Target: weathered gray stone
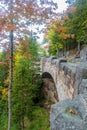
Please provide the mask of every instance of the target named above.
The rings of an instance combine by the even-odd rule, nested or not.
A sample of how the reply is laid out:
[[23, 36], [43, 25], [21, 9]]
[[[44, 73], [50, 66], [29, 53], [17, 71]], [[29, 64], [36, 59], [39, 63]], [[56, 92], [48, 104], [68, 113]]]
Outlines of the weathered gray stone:
[[87, 79], [82, 79], [81, 83], [79, 87], [79, 92], [80, 94], [83, 93], [81, 94], [87, 93]]
[[[51, 126], [51, 130], [87, 130], [87, 90], [87, 46], [80, 54], [80, 58], [75, 58], [74, 56], [71, 60], [70, 58], [70, 62], [66, 62], [67, 60], [63, 58], [60, 58], [58, 59], [54, 57], [47, 58], [49, 57], [43, 58], [42, 59], [41, 64], [42, 68], [42, 72], [43, 78], [47, 77], [49, 81], [50, 80], [50, 76], [51, 77], [54, 83], [49, 82], [48, 84], [46, 81], [46, 88], [44, 88], [44, 91], [47, 98], [52, 99], [53, 102], [57, 102], [55, 100], [58, 94], [58, 98], [60, 102], [52, 106], [51, 111], [50, 120]], [[75, 97], [75, 96], [79, 94], [79, 96]], [[45, 76], [48, 75], [48, 77]], [[75, 98], [75, 99], [72, 98], [76, 97]], [[83, 94], [85, 95], [80, 95]], [[72, 99], [74, 100], [69, 100]], [[66, 99], [68, 100], [65, 100]], [[63, 100], [65, 101], [62, 101]]]
[[[55, 89], [57, 90], [58, 98], [59, 100], [63, 100], [67, 98], [72, 99], [74, 96], [85, 92], [86, 90], [87, 92], [86, 87], [82, 87], [84, 88], [80, 87], [83, 86], [83, 82], [82, 84], [83, 79], [87, 79], [87, 60], [82, 60], [81, 58], [75, 59], [77, 58], [72, 59], [72, 61], [70, 62], [66, 62], [68, 61], [64, 58], [60, 58], [58, 59], [55, 57], [45, 57], [47, 58], [42, 58], [41, 67], [42, 65], [42, 75], [46, 74], [45, 73], [51, 76], [55, 85]], [[49, 76], [48, 78], [50, 78]], [[50, 86], [51, 88], [51, 85]]]
[[[84, 79], [87, 79], [87, 68], [84, 66], [81, 65], [77, 67], [76, 71], [75, 84], [74, 91], [74, 95], [77, 95], [83, 93], [83, 91], [86, 91], [87, 93], [87, 91], [84, 86], [83, 88], [80, 86], [83, 86]], [[83, 90], [84, 89], [86, 90]]]
[[51, 130], [87, 130], [87, 96], [86, 94], [84, 95], [79, 95], [75, 97], [76, 98], [72, 100], [68, 99], [55, 104], [51, 106], [50, 118], [50, 122]]
[[80, 52], [80, 56], [82, 60], [86, 60], [87, 58], [87, 47], [86, 47]]

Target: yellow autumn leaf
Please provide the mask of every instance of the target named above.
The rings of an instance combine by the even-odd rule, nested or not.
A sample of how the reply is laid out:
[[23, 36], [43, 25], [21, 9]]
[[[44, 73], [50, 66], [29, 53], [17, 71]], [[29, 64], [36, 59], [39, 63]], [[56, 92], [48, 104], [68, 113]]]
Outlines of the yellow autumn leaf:
[[9, 77], [4, 81], [5, 85], [8, 85], [9, 83]]
[[5, 98], [8, 94], [8, 88], [4, 88], [3, 90], [2, 88], [2, 98]]
[[61, 49], [63, 48], [63, 45], [60, 43], [58, 43], [58, 48]]

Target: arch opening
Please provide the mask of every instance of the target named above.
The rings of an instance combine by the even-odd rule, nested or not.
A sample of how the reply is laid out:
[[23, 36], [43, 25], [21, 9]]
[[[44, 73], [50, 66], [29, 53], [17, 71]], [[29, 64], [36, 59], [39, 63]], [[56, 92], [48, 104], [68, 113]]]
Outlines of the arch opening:
[[59, 101], [57, 92], [55, 83], [53, 79], [53, 78], [50, 73], [46, 72], [42, 74], [42, 82], [43, 80], [42, 89], [42, 93], [45, 99], [46, 99], [52, 104], [53, 104]]

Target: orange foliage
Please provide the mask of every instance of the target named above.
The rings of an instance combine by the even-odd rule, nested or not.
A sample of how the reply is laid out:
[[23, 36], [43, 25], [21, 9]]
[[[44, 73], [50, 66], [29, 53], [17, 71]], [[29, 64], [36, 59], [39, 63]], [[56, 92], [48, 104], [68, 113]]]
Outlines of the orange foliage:
[[74, 13], [76, 11], [76, 7], [71, 7], [66, 11], [69, 13]]
[[62, 26], [58, 26], [57, 30], [59, 31], [57, 32], [65, 32], [67, 28], [67, 27]]
[[2, 65], [7, 65], [7, 63], [5, 62], [0, 62], [0, 65], [4, 66]]
[[61, 38], [66, 39], [67, 39], [67, 34], [63, 33], [61, 33], [60, 36]]
[[2, 26], [1, 24], [0, 26], [0, 32], [1, 32], [3, 27]]
[[54, 25], [58, 26], [56, 25], [62, 25], [64, 22], [65, 21], [60, 19], [56, 19], [52, 21], [51, 22], [51, 29]]
[[65, 21], [69, 20], [69, 17], [67, 15], [63, 17]]
[[4, 28], [6, 24], [7, 20], [7, 18], [0, 18], [0, 30], [1, 32]]
[[44, 48], [47, 49], [50, 47], [47, 45], [45, 45]]
[[71, 38], [73, 39], [75, 36], [74, 34], [68, 34], [62, 33], [61, 32], [60, 37], [64, 39]]
[[23, 56], [27, 58], [30, 58], [30, 54], [26, 53], [24, 53]]
[[13, 24], [8, 24], [5, 28], [6, 31], [15, 30], [16, 30], [16, 26]]
[[68, 111], [72, 114], [76, 115], [77, 113], [75, 110], [71, 109]]
[[57, 24], [61, 24], [61, 26], [64, 22], [64, 20], [58, 19], [57, 18], [57, 22], [56, 20]]
[[75, 36], [74, 34], [71, 34], [71, 37], [72, 39], [76, 37]]

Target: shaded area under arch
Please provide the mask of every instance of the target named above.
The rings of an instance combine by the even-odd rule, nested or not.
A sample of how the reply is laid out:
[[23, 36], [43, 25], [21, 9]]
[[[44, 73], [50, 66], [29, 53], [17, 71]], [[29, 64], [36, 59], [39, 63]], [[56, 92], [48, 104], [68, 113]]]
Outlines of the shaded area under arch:
[[43, 85], [42, 86], [42, 93], [45, 98], [52, 103], [55, 103], [59, 101], [57, 92], [55, 84], [53, 79], [51, 75], [49, 74], [51, 73], [45, 72], [42, 74]]

